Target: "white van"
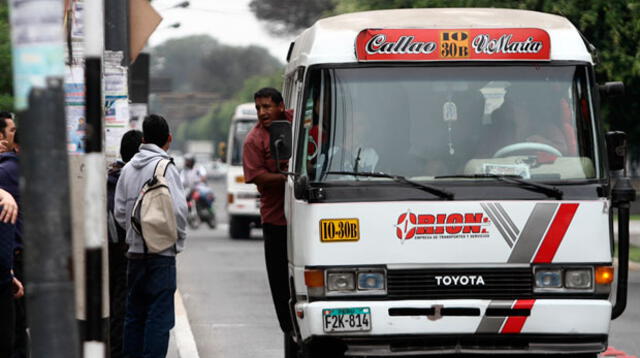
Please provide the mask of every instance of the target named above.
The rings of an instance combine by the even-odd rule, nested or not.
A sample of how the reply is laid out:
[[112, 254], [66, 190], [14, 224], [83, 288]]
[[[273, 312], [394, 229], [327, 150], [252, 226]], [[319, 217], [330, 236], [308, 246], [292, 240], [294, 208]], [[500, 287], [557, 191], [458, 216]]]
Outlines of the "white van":
[[[559, 16], [523, 10], [454, 8], [389, 10], [348, 14], [320, 20], [297, 38], [290, 49], [284, 87], [285, 102], [295, 110], [285, 209], [287, 215], [291, 309], [297, 342], [304, 357], [445, 355], [450, 353], [515, 354], [581, 354], [594, 357], [607, 348], [610, 321], [625, 311], [629, 204], [636, 197], [626, 178], [619, 178], [614, 187], [610, 172], [623, 169], [624, 133], [604, 133], [598, 111], [598, 96], [621, 90], [621, 83], [595, 84], [593, 49], [569, 21]], [[612, 224], [614, 211], [620, 219], [620, 266], [615, 270], [620, 280], [614, 304], [610, 300], [614, 272]]]
[[244, 179], [242, 163], [242, 156], [244, 140], [249, 132], [257, 122], [257, 114], [254, 103], [246, 103], [237, 106], [235, 113], [231, 120], [227, 145], [227, 161], [228, 165], [227, 174], [227, 210], [229, 217], [229, 234], [232, 239], [243, 238], [249, 238], [251, 227], [260, 227], [260, 205], [259, 194], [254, 184], [245, 184]]

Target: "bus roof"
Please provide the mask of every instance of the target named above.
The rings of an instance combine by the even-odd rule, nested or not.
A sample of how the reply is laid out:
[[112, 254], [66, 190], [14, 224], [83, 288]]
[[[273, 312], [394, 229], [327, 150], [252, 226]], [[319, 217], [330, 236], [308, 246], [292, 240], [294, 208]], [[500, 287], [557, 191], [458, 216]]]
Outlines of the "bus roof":
[[248, 119], [257, 120], [257, 112], [255, 106], [255, 104], [251, 102], [247, 103], [244, 103], [237, 106], [234, 114], [232, 120], [241, 119]]
[[357, 62], [355, 47], [357, 35], [366, 29], [516, 29], [537, 28], [547, 32], [551, 43], [550, 60], [572, 60], [592, 63], [592, 59], [579, 32], [570, 21], [561, 16], [525, 10], [486, 8], [431, 8], [427, 9], [400, 9], [371, 11], [345, 14], [319, 20], [311, 27], [307, 29], [295, 40], [286, 72], [293, 71], [299, 66], [327, 63], [350, 63]]

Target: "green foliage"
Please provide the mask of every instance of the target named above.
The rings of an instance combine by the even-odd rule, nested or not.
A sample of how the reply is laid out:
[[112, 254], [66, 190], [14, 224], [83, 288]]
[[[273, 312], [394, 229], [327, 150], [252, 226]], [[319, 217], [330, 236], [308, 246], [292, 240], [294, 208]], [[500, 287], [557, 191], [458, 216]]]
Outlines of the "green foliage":
[[221, 44], [216, 40], [206, 35], [193, 36], [169, 40], [158, 46], [153, 48], [151, 52], [151, 77], [171, 77], [174, 92], [188, 92], [197, 91], [218, 93], [223, 97], [228, 98], [241, 88], [244, 80], [252, 76], [270, 74], [281, 68], [281, 63], [264, 48], [255, 46], [237, 47]]
[[624, 97], [605, 100], [603, 104], [602, 113], [605, 120], [605, 127], [627, 132], [632, 149], [630, 153], [633, 159], [640, 160], [640, 152], [638, 146], [640, 142], [640, 126], [636, 124], [640, 116], [640, 76], [640, 11], [640, 0], [594, 0], [586, 1], [564, 0], [523, 0], [519, 1], [505, 0], [340, 0], [332, 14], [337, 14], [356, 11], [397, 8], [456, 7], [497, 7], [526, 9], [557, 14], [568, 18], [598, 50], [598, 62], [595, 68], [598, 82], [613, 81], [623, 81], [627, 89]]
[[0, 67], [2, 70], [0, 73], [0, 110], [11, 111], [13, 110], [13, 73], [12, 68], [11, 45], [8, 6], [6, 1], [0, 1]]
[[176, 139], [179, 143], [189, 139], [203, 139], [212, 140], [217, 143], [222, 142], [226, 142], [231, 118], [235, 111], [237, 105], [248, 102], [253, 102], [253, 94], [259, 89], [263, 87], [273, 87], [278, 89], [282, 88], [282, 68], [271, 75], [257, 76], [250, 77], [244, 81], [241, 89], [235, 93], [232, 98], [213, 104], [211, 109], [208, 114], [193, 122], [182, 124], [176, 132]]
[[324, 14], [334, 9], [337, 1], [331, 0], [252, 0], [249, 4], [250, 9], [258, 19], [267, 21], [267, 28], [269, 32], [277, 36], [292, 34], [300, 31], [311, 25]]

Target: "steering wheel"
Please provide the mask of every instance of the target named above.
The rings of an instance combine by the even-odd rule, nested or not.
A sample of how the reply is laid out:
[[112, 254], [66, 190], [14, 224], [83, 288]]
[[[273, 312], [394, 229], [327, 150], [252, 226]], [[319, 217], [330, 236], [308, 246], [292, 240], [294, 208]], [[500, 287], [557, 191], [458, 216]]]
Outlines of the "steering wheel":
[[492, 158], [500, 158], [508, 156], [508, 155], [516, 152], [527, 151], [535, 152], [538, 151], [546, 152], [554, 155], [560, 157], [563, 155], [559, 150], [552, 146], [547, 144], [534, 142], [522, 142], [520, 143], [516, 143], [505, 146], [495, 152]]

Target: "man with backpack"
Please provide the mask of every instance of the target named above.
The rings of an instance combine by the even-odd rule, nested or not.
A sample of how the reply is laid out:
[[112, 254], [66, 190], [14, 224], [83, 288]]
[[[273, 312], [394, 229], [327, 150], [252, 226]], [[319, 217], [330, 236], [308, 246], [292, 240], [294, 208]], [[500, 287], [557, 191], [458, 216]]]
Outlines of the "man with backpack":
[[126, 240], [129, 247], [127, 254], [128, 262], [127, 278], [128, 284], [127, 304], [124, 329], [124, 353], [130, 357], [165, 357], [168, 347], [170, 329], [174, 326], [174, 295], [176, 288], [176, 275], [175, 256], [183, 250], [186, 233], [187, 208], [178, 171], [167, 153], [172, 140], [167, 122], [162, 116], [153, 114], [145, 117], [143, 124], [143, 142], [138, 153], [123, 168], [116, 187], [114, 202], [114, 215], [117, 223], [126, 229]]

